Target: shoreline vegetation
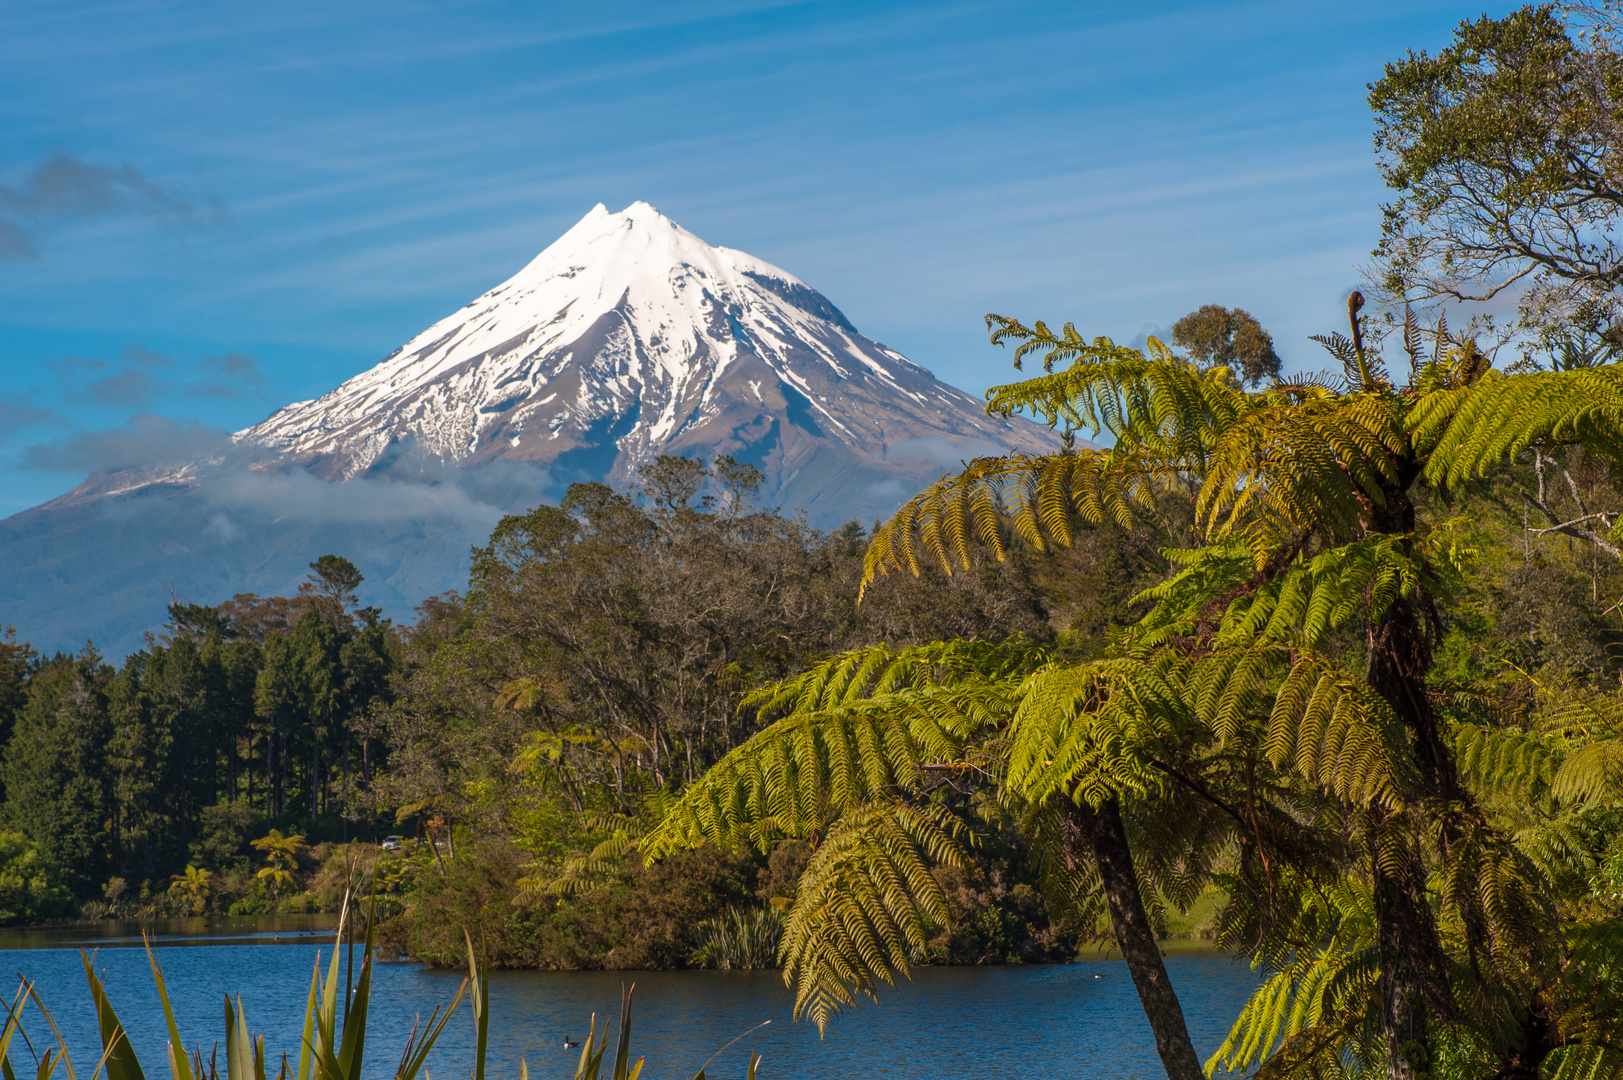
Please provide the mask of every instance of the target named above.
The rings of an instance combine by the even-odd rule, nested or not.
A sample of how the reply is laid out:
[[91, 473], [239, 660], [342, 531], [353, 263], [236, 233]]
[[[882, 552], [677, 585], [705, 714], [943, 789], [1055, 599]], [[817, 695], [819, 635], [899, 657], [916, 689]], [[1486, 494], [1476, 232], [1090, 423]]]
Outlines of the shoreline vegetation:
[[[215, 607], [178, 601], [144, 648], [115, 669], [92, 650], [42, 657], [11, 631], [0, 642], [0, 775], [5, 811], [0, 833], [0, 924], [44, 924], [64, 918], [149, 918], [335, 911], [347, 885], [375, 884], [385, 919], [380, 938], [391, 953], [457, 966], [461, 949], [449, 927], [467, 922], [485, 935], [494, 965], [592, 969], [676, 968], [705, 962], [694, 929], [736, 911], [782, 918], [812, 849], [801, 841], [682, 852], [645, 866], [634, 845], [675, 793], [760, 727], [737, 711], [743, 693], [852, 645], [887, 641], [901, 648], [945, 636], [1060, 640], [1079, 654], [1102, 649], [1111, 627], [1132, 617], [1131, 595], [1161, 566], [1150, 535], [1121, 530], [1039, 560], [977, 558], [975, 573], [900, 579], [857, 602], [868, 530], [855, 523], [831, 534], [750, 504], [761, 476], [735, 461], [661, 458], [630, 495], [591, 483], [574, 486], [562, 505], [505, 518], [475, 557], [469, 591], [426, 600], [414, 625], [398, 627], [358, 600], [365, 579], [346, 558], [325, 556], [293, 597], [238, 596]], [[919, 960], [937, 963], [1040, 962], [1073, 957], [1086, 934], [1048, 919], [1035, 873], [1012, 834], [993, 835], [984, 865], [939, 871], [958, 913]]]
[[[976, 557], [974, 573], [897, 578], [857, 602], [868, 532], [855, 522], [830, 535], [751, 503], [760, 474], [734, 461], [661, 458], [632, 495], [578, 484], [562, 504], [503, 519], [476, 559], [468, 593], [427, 600], [413, 626], [396, 626], [357, 599], [365, 579], [346, 558], [325, 556], [293, 597], [239, 596], [213, 607], [177, 602], [146, 648], [115, 669], [92, 651], [41, 657], [9, 631], [0, 643], [0, 773], [8, 831], [0, 831], [0, 924], [56, 926], [64, 919], [128, 919], [334, 912], [357, 881], [378, 891], [385, 951], [449, 967], [462, 963], [453, 925], [477, 928], [495, 966], [628, 970], [727, 964], [697, 930], [738, 912], [780, 925], [813, 849], [804, 840], [679, 852], [646, 866], [634, 846], [675, 792], [760, 728], [738, 710], [745, 692], [851, 645], [885, 641], [900, 649], [941, 637], [1020, 638], [1094, 655], [1137, 610], [1131, 597], [1164, 566], [1148, 531], [1101, 530], [1092, 542], [1029, 559]], [[950, 912], [917, 962], [959, 964], [1068, 961], [1104, 928], [1048, 918], [1038, 874], [1017, 838], [989, 807], [986, 857], [973, 866], [936, 869]], [[1192, 918], [1165, 904], [1156, 928], [1166, 936], [1216, 935], [1213, 902]]]

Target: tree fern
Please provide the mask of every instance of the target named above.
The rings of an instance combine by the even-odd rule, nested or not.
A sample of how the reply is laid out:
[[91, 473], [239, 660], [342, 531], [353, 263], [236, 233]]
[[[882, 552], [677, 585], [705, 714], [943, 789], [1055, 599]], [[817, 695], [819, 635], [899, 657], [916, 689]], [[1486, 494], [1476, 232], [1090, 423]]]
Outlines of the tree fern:
[[823, 1031], [832, 1015], [855, 1003], [856, 993], [875, 998], [876, 983], [894, 984], [892, 970], [906, 974], [911, 962], [924, 952], [929, 928], [946, 922], [945, 897], [931, 872], [933, 865], [962, 865], [963, 826], [941, 807], [888, 800], [855, 807], [838, 821], [814, 853], [802, 877], [785, 928], [779, 955], [786, 979], [796, 989], [795, 1016], [809, 1015]]
[[1288, 925], [1279, 928], [1271, 948], [1264, 948], [1257, 960], [1270, 973], [1239, 1015], [1221, 1046], [1206, 1063], [1207, 1071], [1241, 1072], [1262, 1065], [1278, 1054], [1271, 1071], [1277, 1075], [1370, 1064], [1377, 1055], [1375, 1009], [1377, 962], [1374, 946], [1375, 920], [1373, 900], [1368, 887], [1344, 880], [1313, 884], [1294, 893], [1300, 905], [1291, 910]]
[[[930, 867], [970, 856], [967, 835], [933, 795], [943, 777], [978, 784], [1016, 811], [1056, 912], [1095, 912], [1106, 891], [1113, 920], [1143, 918], [1119, 904], [1127, 880], [1147, 899], [1186, 900], [1221, 871], [1230, 889], [1221, 940], [1250, 954], [1270, 975], [1210, 1066], [1317, 1075], [1380, 1066], [1416, 1078], [1409, 1054], [1448, 1024], [1500, 1063], [1550, 1052], [1526, 1018], [1540, 1012], [1569, 1027], [1559, 1069], [1602, 1068], [1610, 1058], [1575, 1047], [1613, 1045], [1619, 1016], [1576, 1005], [1579, 985], [1565, 968], [1552, 886], [1585, 870], [1580, 816], [1619, 796], [1623, 775], [1623, 712], [1601, 697], [1544, 700], [1518, 733], [1473, 695], [1427, 682], [1439, 616], [1470, 558], [1454, 521], [1426, 519], [1463, 484], [1486, 476], [1524, 450], [1569, 444], [1623, 462], [1623, 378], [1610, 369], [1530, 376], [1496, 374], [1474, 344], [1437, 330], [1429, 357], [1412, 317], [1404, 333], [1412, 372], [1402, 388], [1363, 344], [1355, 294], [1348, 335], [1321, 335], [1344, 375], [1280, 380], [1249, 392], [1224, 368], [1201, 369], [1150, 338], [1143, 349], [991, 316], [992, 341], [1014, 345], [1015, 367], [1040, 358], [1042, 374], [988, 391], [988, 410], [1105, 437], [1106, 446], [978, 459], [910, 500], [872, 537], [864, 582], [893, 571], [966, 570], [978, 549], [1001, 560], [1017, 545], [1044, 551], [1106, 521], [1184, 536], [1167, 579], [1138, 597], [1150, 610], [1097, 661], [1065, 663], [1021, 643], [859, 650], [751, 695], [745, 706], [769, 725], [687, 791], [640, 848], [646, 857], [702, 843], [768, 845], [783, 835], [808, 839], [816, 848], [783, 945], [799, 1008], [822, 1021], [910, 964], [939, 909]], [[1120, 808], [1112, 851], [1132, 850], [1133, 871], [1105, 882], [1106, 846], [1090, 869], [1076, 836]], [[1330, 650], [1361, 633], [1365, 654], [1345, 663]], [[1193, 509], [1192, 539], [1168, 508]], [[1615, 972], [1611, 954], [1594, 945], [1593, 964]]]

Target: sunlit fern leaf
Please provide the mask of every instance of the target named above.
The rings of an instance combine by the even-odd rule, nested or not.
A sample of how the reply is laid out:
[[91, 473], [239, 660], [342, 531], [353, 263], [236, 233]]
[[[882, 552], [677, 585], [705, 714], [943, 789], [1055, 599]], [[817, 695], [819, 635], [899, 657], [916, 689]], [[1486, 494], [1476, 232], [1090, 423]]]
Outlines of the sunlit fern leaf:
[[1552, 795], [1570, 802], [1610, 800], [1615, 801], [1623, 790], [1623, 740], [1611, 738], [1594, 741], [1571, 752], [1557, 769], [1551, 785]]
[[1513, 794], [1528, 798], [1538, 798], [1548, 790], [1563, 748], [1548, 736], [1501, 728], [1491, 728], [1463, 723], [1456, 727], [1454, 734], [1454, 751], [1460, 776], [1475, 791], [1483, 795]]
[[1286, 646], [1266, 644], [1259, 647], [1247, 647], [1216, 650], [1190, 664], [1182, 679], [1185, 694], [1195, 717], [1221, 745], [1239, 738], [1261, 718], [1265, 719], [1271, 710], [1279, 676], [1288, 669], [1292, 650]]
[[739, 710], [764, 723], [791, 714], [804, 714], [931, 684], [949, 685], [966, 680], [992, 680], [1019, 676], [1046, 661], [1047, 649], [1017, 634], [997, 643], [951, 640], [900, 649], [882, 645], [855, 649], [809, 666], [800, 676], [763, 686], [745, 696]]
[[512, 681], [505, 685], [495, 698], [493, 708], [520, 711], [533, 710], [553, 700], [561, 691], [561, 687], [552, 679], [524, 677]]
[[[1280, 912], [1287, 916], [1271, 941], [1256, 951], [1256, 965], [1270, 974], [1236, 1019], [1224, 1043], [1205, 1065], [1209, 1074], [1217, 1068], [1237, 1073], [1262, 1065], [1269, 1075], [1313, 1074], [1318, 1067], [1355, 1063], [1370, 1052], [1363, 1026], [1377, 1005], [1373, 899], [1369, 887], [1347, 879], [1324, 883], [1293, 882], [1300, 887], [1291, 893], [1292, 876], [1288, 873], [1277, 883], [1284, 895], [1294, 895], [1300, 906]], [[1314, 948], [1303, 947], [1302, 941], [1315, 942]]]
[[1276, 697], [1270, 720], [1265, 752], [1277, 768], [1292, 768], [1309, 782], [1322, 785], [1353, 806], [1401, 807], [1411, 781], [1402, 728], [1386, 703], [1362, 679], [1319, 656], [1304, 653], [1297, 658]]
[[1248, 395], [1246, 406], [1216, 436], [1195, 510], [1217, 538], [1250, 527], [1283, 537], [1326, 528], [1333, 534], [1351, 535], [1363, 498], [1378, 504], [1384, 500], [1383, 486], [1393, 480], [1391, 461], [1404, 444], [1400, 416], [1389, 400], [1378, 396], [1338, 397], [1326, 395], [1300, 401], [1292, 394], [1266, 392]]
[[1075, 453], [1044, 456], [1018, 454], [974, 460], [956, 474], [941, 479], [907, 502], [873, 535], [866, 557], [864, 583], [882, 574], [901, 570], [916, 575], [929, 565], [950, 574], [970, 568], [972, 551], [979, 549], [1001, 561], [1014, 538], [1038, 551], [1074, 543], [1078, 523], [1094, 525], [1107, 521], [1130, 528], [1152, 513], [1168, 484], [1176, 479], [1176, 469], [1163, 463], [1159, 455], [1143, 453], [1129, 442], [1107, 450], [1088, 448]]
[[786, 923], [779, 955], [786, 983], [796, 988], [795, 1017], [810, 1016], [822, 1032], [833, 1014], [855, 1003], [857, 993], [874, 997], [878, 982], [894, 985], [893, 971], [905, 974], [925, 949], [930, 928], [946, 923], [946, 900], [931, 870], [937, 865], [962, 866], [961, 825], [940, 807], [884, 801], [855, 808], [834, 825], [807, 865]]
[[[1279, 1051], [1303, 1064], [1316, 1055], [1303, 1053], [1310, 1046], [1317, 1046], [1320, 1052], [1339, 1052], [1350, 1029], [1362, 1025], [1373, 992], [1376, 976], [1374, 949], [1367, 947], [1351, 950], [1332, 947], [1316, 949], [1271, 975], [1248, 1001], [1222, 1044], [1206, 1064], [1207, 1071], [1244, 1072], [1262, 1064]], [[1332, 1034], [1336, 1037], [1317, 1040], [1312, 1036]]]
[[961, 761], [966, 741], [979, 730], [1004, 722], [1013, 709], [1011, 685], [995, 681], [906, 689], [779, 719], [723, 758], [688, 790], [644, 841], [642, 851], [649, 860], [709, 841], [728, 848], [748, 841], [764, 851], [777, 836], [812, 838], [848, 809], [899, 790], [916, 788], [920, 765]]
[[1419, 398], [1408, 420], [1417, 442], [1430, 452], [1425, 475], [1432, 484], [1448, 489], [1500, 465], [1534, 444], [1580, 444], [1616, 461], [1623, 456], [1618, 434], [1623, 431], [1623, 367], [1610, 365], [1559, 372], [1503, 374], [1488, 369], [1471, 382], [1440, 388]]
[[521, 742], [521, 748], [509, 766], [513, 772], [524, 772], [543, 762], [556, 763], [563, 757], [569, 747], [574, 746], [612, 751], [613, 744], [592, 733], [566, 730], [561, 732], [537, 731], [526, 733]]
[[1029, 800], [1040, 803], [1054, 797], [1084, 800], [1095, 806], [1124, 792], [1141, 793], [1159, 788], [1165, 778], [1153, 768], [1153, 757], [1193, 721], [1183, 687], [1152, 666], [1136, 658], [1102, 660], [1079, 666], [1054, 665], [1031, 675], [1020, 689], [1018, 708], [1011, 723], [1007, 787]]

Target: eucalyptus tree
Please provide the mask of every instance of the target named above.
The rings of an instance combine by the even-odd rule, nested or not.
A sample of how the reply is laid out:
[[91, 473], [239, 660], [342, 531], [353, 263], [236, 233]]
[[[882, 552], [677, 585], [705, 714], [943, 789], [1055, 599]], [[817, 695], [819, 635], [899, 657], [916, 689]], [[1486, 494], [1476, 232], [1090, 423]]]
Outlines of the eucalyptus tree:
[[[801, 836], [817, 845], [782, 943], [786, 972], [818, 1019], [906, 962], [925, 921], [939, 915], [928, 866], [967, 857], [973, 830], [934, 778], [975, 773], [1025, 816], [1033, 848], [1049, 872], [1052, 902], [1076, 911], [1102, 895], [1170, 1077], [1200, 1073], [1143, 916], [1145, 903], [1207, 881], [1219, 845], [1239, 856], [1224, 937], [1277, 968], [1322, 941], [1330, 951], [1306, 976], [1269, 984], [1272, 997], [1243, 1016], [1223, 1059], [1308, 1071], [1360, 1062], [1395, 1078], [1427, 1075], [1437, 1062], [1437, 1032], [1466, 1027], [1505, 1068], [1560, 1050], [1534, 1020], [1549, 1016], [1550, 989], [1578, 977], [1549, 947], [1562, 934], [1542, 900], [1550, 874], [1487, 810], [1459, 773], [1452, 746], [1457, 716], [1441, 714], [1429, 674], [1447, 600], [1465, 560], [1452, 521], [1434, 514], [1466, 485], [1507, 468], [1522, 452], [1574, 445], [1615, 460], [1623, 450], [1623, 369], [1499, 373], [1469, 340], [1425, 343], [1412, 319], [1404, 330], [1410, 373], [1401, 387], [1362, 341], [1356, 293], [1350, 303], [1351, 334], [1320, 338], [1344, 366], [1341, 375], [1279, 380], [1249, 392], [1226, 368], [1199, 368], [1151, 339], [1143, 351], [990, 316], [993, 342], [1015, 342], [1015, 365], [1040, 354], [1044, 374], [988, 391], [991, 412], [1026, 412], [1057, 428], [1109, 435], [1106, 448], [980, 459], [912, 499], [872, 539], [866, 580], [897, 570], [966, 569], [973, 551], [1068, 545], [1089, 523], [1155, 520], [1169, 501], [1193, 500], [1195, 545], [1171, 552], [1176, 572], [1145, 595], [1155, 606], [1102, 660], [1076, 665], [1029, 653], [1016, 660], [949, 643], [909, 656], [857, 653], [763, 694], [783, 714], [692, 788], [641, 848], [647, 858], [689, 843]], [[1595, 1046], [1617, 1033], [1599, 1021], [1562, 1038]], [[1166, 805], [1200, 806], [1183, 835]]]

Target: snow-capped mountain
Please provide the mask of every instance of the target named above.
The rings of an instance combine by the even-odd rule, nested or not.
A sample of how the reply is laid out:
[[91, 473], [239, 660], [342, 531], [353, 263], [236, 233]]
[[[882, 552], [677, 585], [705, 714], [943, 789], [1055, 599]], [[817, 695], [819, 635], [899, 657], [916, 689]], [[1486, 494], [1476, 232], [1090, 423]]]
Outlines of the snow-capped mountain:
[[366, 574], [363, 597], [401, 619], [425, 596], [466, 587], [470, 547], [484, 543], [500, 516], [556, 499], [578, 479], [627, 485], [656, 454], [731, 455], [763, 470], [762, 501], [826, 527], [883, 516], [962, 459], [1011, 449], [1040, 450], [1057, 445], [1051, 434], [1033, 423], [987, 417], [982, 403], [858, 332], [828, 300], [792, 275], [739, 251], [710, 246], [642, 202], [613, 215], [600, 205], [514, 276], [321, 398], [287, 406], [248, 430], [184, 445], [167, 458], [101, 472], [58, 499], [0, 521], [0, 626], [15, 622], [42, 648], [76, 648], [89, 636], [115, 656], [140, 646], [142, 632], [162, 624], [171, 597], [214, 604], [239, 592], [288, 594], [322, 553], [343, 553]]
[[657, 454], [729, 454], [760, 466], [786, 506], [851, 500], [841, 481], [932, 477], [943, 466], [980, 453], [1051, 446], [1047, 433], [1030, 423], [987, 417], [981, 403], [893, 351], [862, 336], [828, 300], [791, 274], [740, 251], [711, 246], [641, 201], [616, 214], [599, 204], [516, 275], [430, 327], [375, 366], [317, 400], [289, 405], [236, 437], [331, 479], [350, 479], [382, 468], [394, 472], [424, 455], [466, 467], [504, 458], [623, 484]]

